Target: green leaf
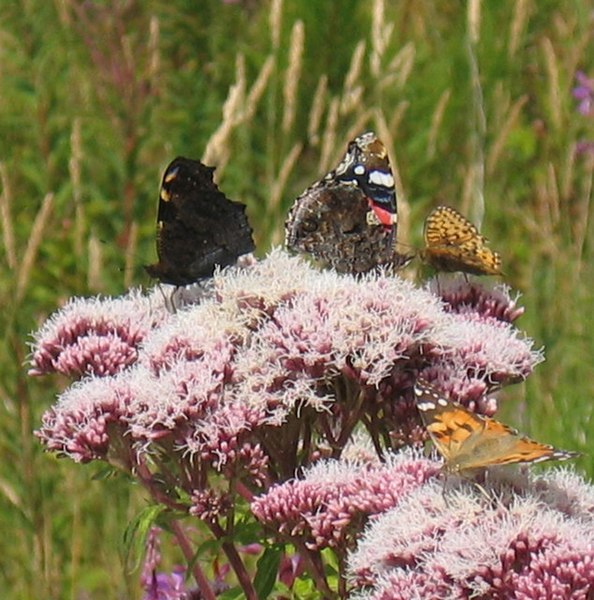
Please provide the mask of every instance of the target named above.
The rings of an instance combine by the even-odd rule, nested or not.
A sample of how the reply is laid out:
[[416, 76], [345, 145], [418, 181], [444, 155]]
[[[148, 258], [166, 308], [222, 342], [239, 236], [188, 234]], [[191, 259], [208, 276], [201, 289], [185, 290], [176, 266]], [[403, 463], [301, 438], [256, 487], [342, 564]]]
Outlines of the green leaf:
[[254, 580], [254, 584], [259, 599], [263, 600], [269, 597], [269, 595], [273, 588], [278, 575], [278, 571], [282, 553], [282, 549], [277, 546], [273, 546], [266, 549], [257, 562], [257, 572]]
[[235, 600], [241, 598], [245, 598], [245, 594], [243, 590], [239, 587], [235, 587], [228, 590], [217, 596], [219, 600]]
[[123, 540], [123, 547], [125, 563], [129, 572], [133, 572], [137, 570], [144, 554], [147, 536], [151, 528], [159, 516], [166, 508], [160, 505], [153, 505], [145, 508], [129, 523], [124, 533]]

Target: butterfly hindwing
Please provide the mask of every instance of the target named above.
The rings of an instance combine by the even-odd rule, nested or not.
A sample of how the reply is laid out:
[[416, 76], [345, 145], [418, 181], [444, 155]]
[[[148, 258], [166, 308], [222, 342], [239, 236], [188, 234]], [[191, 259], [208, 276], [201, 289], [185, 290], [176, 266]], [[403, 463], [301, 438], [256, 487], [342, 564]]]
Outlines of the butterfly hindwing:
[[160, 262], [146, 267], [148, 273], [162, 282], [180, 286], [187, 285], [212, 275], [217, 265], [222, 267], [234, 264], [240, 256], [254, 250], [252, 231], [245, 213], [245, 205], [228, 199], [218, 188], [213, 179], [214, 168], [188, 158], [178, 157], [170, 163], [163, 176], [160, 192], [157, 222], [157, 251]]

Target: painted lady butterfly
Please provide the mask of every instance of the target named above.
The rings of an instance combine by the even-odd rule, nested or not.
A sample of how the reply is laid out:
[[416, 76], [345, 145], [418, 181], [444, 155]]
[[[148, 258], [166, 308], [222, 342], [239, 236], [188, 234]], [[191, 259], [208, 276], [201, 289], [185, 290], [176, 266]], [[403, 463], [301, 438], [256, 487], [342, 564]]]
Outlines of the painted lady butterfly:
[[499, 254], [490, 250], [486, 245], [487, 239], [480, 235], [476, 227], [461, 214], [453, 208], [445, 206], [439, 206], [430, 213], [426, 220], [424, 229], [425, 247], [420, 254], [422, 259], [439, 271], [453, 272], [458, 271], [478, 275], [501, 275], [501, 259]]
[[491, 418], [473, 413], [458, 403], [449, 401], [434, 387], [422, 380], [418, 380], [415, 387], [416, 404], [426, 428], [433, 442], [445, 461], [444, 470], [449, 473], [460, 473], [503, 464], [539, 462], [550, 460], [566, 460], [579, 456], [578, 452], [560, 450], [548, 445], [540, 443], [522, 435], [517, 431]]
[[311, 186], [296, 199], [286, 221], [286, 244], [289, 249], [309, 254], [318, 259], [329, 264], [339, 272], [350, 273], [363, 273], [383, 264], [399, 266], [409, 262], [412, 257], [398, 255], [394, 250], [397, 216], [396, 196], [393, 177], [386, 148], [373, 132], [366, 132], [349, 143], [346, 154], [336, 168]]

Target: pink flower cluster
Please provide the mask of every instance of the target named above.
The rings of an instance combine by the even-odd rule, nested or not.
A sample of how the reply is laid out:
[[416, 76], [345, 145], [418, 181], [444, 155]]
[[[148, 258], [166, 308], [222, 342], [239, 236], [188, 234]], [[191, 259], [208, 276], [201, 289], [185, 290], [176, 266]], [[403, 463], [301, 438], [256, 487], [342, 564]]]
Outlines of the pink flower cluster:
[[391, 456], [385, 463], [371, 463], [347, 460], [319, 462], [307, 471], [302, 478], [274, 486], [251, 503], [252, 512], [259, 520], [281, 532], [304, 540], [307, 547], [319, 550], [328, 547], [347, 547], [353, 543], [362, 526], [369, 516], [378, 514], [396, 506], [410, 493], [421, 486], [439, 471], [439, 465], [420, 456], [413, 451]]
[[[277, 250], [266, 259], [244, 270], [229, 270], [215, 277], [211, 297], [176, 313], [168, 313], [156, 293], [144, 298], [137, 291], [119, 299], [74, 300], [50, 319], [35, 336], [31, 373], [37, 375], [54, 371], [74, 376], [88, 375], [65, 391], [44, 417], [38, 435], [48, 448], [81, 462], [100, 458], [130, 467], [157, 443], [220, 471], [237, 459], [262, 483], [269, 476], [286, 478], [318, 452], [321, 438], [333, 446], [346, 443], [359, 420], [367, 413], [372, 427], [389, 427], [395, 440], [405, 423], [418, 423], [409, 390], [417, 372], [450, 388], [461, 402], [475, 401], [492, 386], [525, 378], [542, 357], [506, 318], [498, 320], [497, 316], [517, 309], [505, 292], [471, 289], [475, 310], [455, 311], [442, 305], [434, 295], [396, 277], [379, 274], [358, 278], [317, 271]], [[300, 428], [301, 415], [308, 413], [312, 419], [308, 455], [288, 457], [280, 445], [290, 443], [297, 449], [303, 432]], [[380, 405], [384, 409], [383, 424], [374, 421]], [[409, 437], [399, 438], [403, 444], [415, 436], [412, 425]], [[271, 459], [277, 473], [269, 473]]]
[[575, 474], [560, 469], [538, 478], [518, 477], [513, 481], [501, 480], [490, 485], [491, 500], [470, 483], [445, 492], [442, 484], [434, 480], [408, 494], [395, 509], [386, 512], [371, 523], [349, 560], [350, 581], [358, 592], [352, 596], [358, 600], [407, 600], [411, 598], [491, 598], [495, 599], [520, 598], [527, 600], [587, 600], [594, 589], [594, 489]]
[[93, 298], [89, 299], [75, 298], [49, 319], [35, 335], [29, 375], [39, 375], [55, 372], [76, 378], [86, 375], [108, 376], [113, 375], [137, 361], [139, 347], [149, 332], [161, 323], [165, 315], [162, 300], [155, 294], [146, 298], [137, 290], [122, 298], [112, 299]]
[[[104, 460], [136, 478], [159, 504], [197, 518], [215, 539], [228, 540], [238, 514], [248, 514], [261, 542], [270, 531], [278, 544], [286, 544], [278, 564], [296, 565], [291, 580], [305, 567], [322, 593], [330, 594], [324, 568], [324, 552], [331, 548], [341, 566], [357, 543], [364, 524], [391, 509], [407, 511], [413, 524], [411, 498], [416, 498], [418, 518], [429, 519], [422, 506], [435, 511], [436, 493], [429, 482], [440, 466], [408, 450], [394, 456], [394, 450], [421, 443], [426, 436], [413, 401], [412, 386], [419, 375], [438, 384], [458, 400], [492, 414], [497, 406], [488, 392], [528, 376], [543, 356], [512, 323], [521, 312], [505, 287], [492, 290], [464, 282], [440, 287], [441, 298], [392, 274], [380, 272], [359, 277], [317, 271], [302, 260], [275, 249], [265, 260], [218, 272], [206, 288], [195, 288], [195, 303], [189, 288], [175, 298], [186, 305], [171, 313], [158, 289], [145, 296], [134, 290], [120, 299], [75, 299], [49, 319], [33, 339], [31, 375], [61, 373], [75, 380], [44, 415], [37, 435], [47, 449], [80, 462]], [[414, 578], [420, 588], [452, 583], [451, 576], [426, 578], [421, 570], [375, 572], [358, 565], [353, 554], [353, 576], [357, 586], [371, 585], [379, 591], [382, 578]], [[427, 538], [419, 532], [398, 555], [387, 536], [382, 545], [390, 563], [411, 569], [426, 551]], [[221, 546], [246, 596], [256, 597], [248, 570], [235, 544], [225, 542]], [[180, 526], [173, 529], [202, 593], [209, 598], [209, 582]], [[164, 585], [177, 594], [177, 574], [168, 579], [151, 579], [156, 595]], [[428, 564], [426, 573], [445, 572], [442, 563]], [[481, 574], [484, 581], [497, 580], [495, 571]], [[434, 519], [447, 519], [441, 504]], [[365, 439], [365, 444], [353, 444], [352, 439]]]

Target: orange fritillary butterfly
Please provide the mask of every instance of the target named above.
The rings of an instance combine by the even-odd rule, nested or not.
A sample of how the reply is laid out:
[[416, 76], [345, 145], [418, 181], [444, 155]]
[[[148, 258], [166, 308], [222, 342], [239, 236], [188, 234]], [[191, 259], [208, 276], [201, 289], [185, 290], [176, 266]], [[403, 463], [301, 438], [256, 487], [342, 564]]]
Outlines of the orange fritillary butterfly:
[[421, 259], [439, 271], [453, 272], [458, 271], [476, 275], [501, 275], [501, 259], [499, 254], [490, 250], [486, 245], [487, 239], [480, 235], [476, 227], [461, 214], [453, 208], [445, 206], [439, 206], [431, 212], [425, 221], [424, 233], [425, 247], [421, 252]]

